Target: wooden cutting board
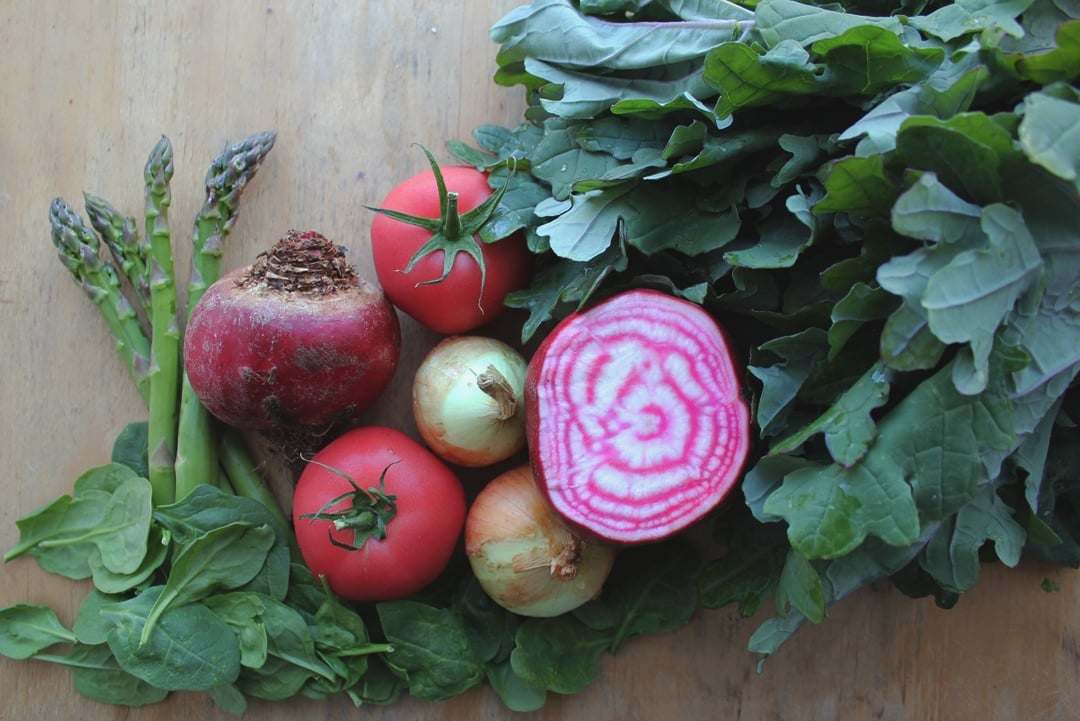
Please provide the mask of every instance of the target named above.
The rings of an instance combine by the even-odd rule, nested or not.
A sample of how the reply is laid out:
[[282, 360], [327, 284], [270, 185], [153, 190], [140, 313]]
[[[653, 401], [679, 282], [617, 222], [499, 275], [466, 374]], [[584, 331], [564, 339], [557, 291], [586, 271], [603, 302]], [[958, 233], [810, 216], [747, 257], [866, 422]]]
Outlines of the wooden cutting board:
[[[58, 264], [49, 236], [48, 206], [59, 195], [81, 208], [84, 190], [103, 196], [129, 214], [142, 213], [142, 165], [159, 135], [169, 135], [175, 150], [173, 236], [187, 238], [209, 161], [226, 144], [257, 130], [277, 130], [277, 146], [243, 199], [242, 214], [224, 253], [228, 268], [248, 261], [290, 228], [316, 229], [346, 247], [362, 272], [372, 276], [366, 234], [372, 215], [363, 205], [378, 203], [393, 184], [426, 167], [418, 142], [446, 161], [445, 140], [468, 140], [472, 128], [485, 123], [516, 125], [524, 108], [520, 90], [499, 88], [491, 80], [496, 50], [486, 30], [518, 0], [354, 1], [133, 2], [9, 0], [0, 9], [0, 319], [3, 486], [7, 502], [0, 506], [0, 548], [9, 549], [17, 539], [16, 519], [67, 491], [81, 470], [107, 461], [112, 437], [144, 411], [96, 312]], [[741, 619], [733, 609], [702, 612], [689, 627], [671, 635], [635, 640], [602, 661], [600, 680], [574, 697], [552, 697], [536, 719], [674, 719], [962, 721], [1073, 719], [1080, 713], [1080, 580], [1069, 572], [1028, 563], [1015, 570], [987, 567], [982, 582], [950, 612], [904, 597], [886, 584], [835, 605], [826, 623], [805, 629], [758, 673], [746, 642], [760, 619]], [[203, 694], [177, 694], [162, 704], [129, 711], [88, 701], [74, 692], [68, 671], [48, 663], [0, 660], [0, 719], [228, 720]], [[0, 566], [0, 606], [26, 601], [53, 605], [67, 624], [88, 587], [47, 575], [29, 559]], [[510, 717], [493, 693], [481, 688], [439, 705], [407, 699], [390, 708], [363, 709], [366, 719], [468, 720]], [[396, 380], [371, 417], [413, 433], [408, 404], [411, 371], [437, 339], [405, 318], [404, 359]], [[340, 698], [324, 702], [252, 703], [248, 717], [269, 720], [353, 718], [350, 701]], [[179, 242], [176, 267], [187, 269], [190, 244]]]

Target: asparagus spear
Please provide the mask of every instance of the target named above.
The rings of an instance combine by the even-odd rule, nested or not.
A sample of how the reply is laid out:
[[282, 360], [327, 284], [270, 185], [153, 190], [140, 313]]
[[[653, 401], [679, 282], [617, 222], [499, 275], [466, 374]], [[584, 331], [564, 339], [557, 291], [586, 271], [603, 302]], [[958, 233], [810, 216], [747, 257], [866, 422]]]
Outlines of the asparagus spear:
[[213, 160], [206, 177], [206, 199], [196, 218], [193, 241], [192, 271], [188, 287], [188, 313], [193, 308], [207, 288], [220, 277], [224, 241], [236, 222], [238, 201], [247, 184], [255, 175], [274, 144], [276, 137], [274, 131], [254, 134], [227, 148]]
[[287, 527], [289, 520], [264, 482], [247, 450], [241, 432], [234, 428], [226, 427], [221, 430], [220, 441], [220, 458], [223, 471], [227, 474], [234, 492], [238, 495], [262, 502], [280, 523]]
[[145, 224], [149, 247], [148, 284], [151, 302], [151, 326], [150, 387], [148, 429], [149, 477], [155, 503], [161, 505], [175, 501], [175, 462], [177, 446], [180, 366], [180, 327], [177, 315], [177, 300], [168, 216], [171, 199], [170, 183], [173, 172], [172, 146], [167, 138], [162, 137], [152, 150], [144, 170], [145, 190]]
[[[264, 132], [252, 135], [226, 149], [214, 159], [206, 177], [206, 198], [196, 218], [194, 226], [192, 268], [188, 286], [188, 315], [210, 285], [220, 277], [223, 243], [235, 223], [239, 199], [247, 183], [252, 179], [273, 146], [276, 136], [275, 132]], [[200, 483], [215, 483], [219, 467], [214, 440], [214, 421], [195, 395], [185, 371], [182, 379], [179, 423], [175, 469], [177, 498], [182, 498]], [[246, 453], [242, 446], [228, 449], [237, 453]]]
[[90, 223], [109, 249], [117, 268], [129, 281], [134, 292], [134, 299], [141, 306], [148, 319], [151, 313], [148, 260], [149, 246], [140, 236], [135, 218], [124, 215], [103, 199], [90, 193], [84, 193], [85, 206]]
[[[152, 348], [151, 335], [141, 325], [137, 313], [121, 285], [116, 267], [100, 257], [100, 240], [66, 201], [57, 197], [50, 208], [52, 237], [61, 261], [97, 307], [110, 329], [118, 352], [128, 368], [143, 399], [152, 407], [151, 418], [162, 408], [151, 400], [151, 355], [162, 358], [162, 352]], [[190, 384], [184, 383], [181, 389], [188, 413], [172, 415], [176, 433], [176, 498], [202, 482], [219, 482], [240, 494], [263, 502], [277, 516], [284, 517], [276, 500], [263, 485], [240, 434], [225, 428], [221, 438], [216, 438], [213, 421], [191, 391]], [[227, 149], [213, 161], [206, 180], [207, 199], [195, 222], [191, 306], [195, 304], [207, 286], [219, 277], [222, 241], [234, 224], [240, 194], [274, 144], [274, 133], [260, 133]], [[140, 242], [134, 220], [125, 218], [108, 203], [94, 196], [87, 196], [88, 210], [119, 257], [133, 261], [144, 258], [142, 280], [129, 274], [133, 286], [156, 287], [158, 293], [168, 297], [167, 283], [156, 282], [172, 274], [170, 260], [155, 263], [148, 244]], [[144, 177], [147, 183], [147, 234], [163, 254], [169, 239], [167, 214], [170, 198], [167, 174], [172, 174], [171, 149], [159, 142], [151, 154]], [[181, 380], [179, 317], [175, 305], [171, 316], [166, 312], [175, 301], [175, 282], [173, 278], [170, 301], [158, 305], [162, 320], [155, 319], [151, 302], [149, 315], [155, 329], [167, 329], [177, 349], [173, 389]], [[168, 393], [160, 362], [154, 363], [157, 394]], [[169, 434], [166, 411], [161, 411], [162, 433]], [[156, 444], [150, 441], [151, 457]], [[181, 438], [180, 428], [188, 429]]]
[[150, 342], [138, 319], [135, 309], [120, 287], [120, 279], [115, 266], [100, 257], [100, 240], [85, 224], [76, 210], [62, 198], [57, 198], [50, 204], [50, 220], [53, 241], [62, 263], [96, 306], [109, 327], [118, 353], [124, 362], [143, 398], [148, 400], [150, 396], [149, 369]]

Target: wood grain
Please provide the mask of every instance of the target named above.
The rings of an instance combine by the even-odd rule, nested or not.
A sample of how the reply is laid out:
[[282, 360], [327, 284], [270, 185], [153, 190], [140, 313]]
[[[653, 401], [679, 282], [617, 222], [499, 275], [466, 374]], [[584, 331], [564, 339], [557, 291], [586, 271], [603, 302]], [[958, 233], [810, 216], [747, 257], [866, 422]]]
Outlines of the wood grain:
[[[0, 398], [5, 415], [0, 443], [6, 503], [0, 505], [0, 548], [9, 549], [17, 539], [16, 519], [69, 490], [80, 471], [106, 461], [114, 434], [144, 411], [96, 313], [58, 264], [49, 238], [48, 205], [58, 195], [80, 207], [83, 190], [102, 195], [129, 214], [141, 213], [142, 166], [155, 140], [166, 133], [175, 147], [173, 229], [181, 241], [190, 231], [208, 161], [228, 142], [264, 128], [278, 130], [278, 144], [244, 199], [242, 216], [227, 245], [226, 266], [244, 263], [290, 228], [314, 228], [347, 247], [362, 273], [371, 274], [366, 235], [370, 212], [394, 183], [425, 167], [417, 142], [448, 159], [442, 145], [484, 123], [517, 124], [523, 107], [521, 95], [491, 82], [495, 50], [486, 29], [518, 0], [351, 2], [133, 2], [10, 0], [0, 7], [0, 243]], [[701, 613], [688, 628], [667, 636], [635, 640], [602, 662], [601, 680], [573, 698], [553, 697], [535, 719], [677, 719], [950, 721], [1009, 719], [1052, 721], [1076, 718], [1079, 700], [1080, 580], [1068, 572], [1028, 563], [1018, 570], [986, 568], [983, 581], [950, 612], [905, 598], [889, 587], [865, 591], [835, 606], [825, 624], [806, 629], [758, 674], [745, 644], [758, 619], [741, 619], [730, 609]], [[177, 694], [161, 705], [131, 710], [92, 703], [74, 693], [67, 670], [46, 663], [0, 660], [0, 719], [226, 720], [203, 695]], [[0, 606], [22, 601], [51, 604], [69, 624], [87, 586], [46, 575], [29, 559], [0, 566]], [[406, 700], [394, 707], [364, 709], [367, 719], [466, 720], [510, 717], [492, 692], [480, 688], [443, 704]], [[436, 338], [405, 320], [405, 359], [394, 386], [371, 416], [412, 431], [407, 405], [410, 373]], [[336, 720], [356, 713], [344, 698], [323, 702], [253, 703], [249, 718]], [[177, 242], [177, 266], [186, 270], [190, 244]], [[1060, 585], [1059, 592], [1040, 589], [1044, 577]]]

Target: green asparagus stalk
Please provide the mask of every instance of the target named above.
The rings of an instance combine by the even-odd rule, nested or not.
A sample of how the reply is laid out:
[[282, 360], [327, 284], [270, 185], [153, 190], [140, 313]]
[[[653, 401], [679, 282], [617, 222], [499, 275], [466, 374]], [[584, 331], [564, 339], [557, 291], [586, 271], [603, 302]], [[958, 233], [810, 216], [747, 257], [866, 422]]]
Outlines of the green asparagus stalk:
[[109, 249], [117, 269], [128, 279], [134, 292], [134, 299], [140, 306], [148, 319], [151, 313], [151, 303], [149, 283], [149, 246], [139, 234], [135, 218], [124, 215], [103, 199], [90, 193], [84, 193], [85, 206], [90, 223]]
[[[206, 177], [206, 198], [194, 222], [192, 267], [188, 287], [188, 315], [211, 284], [220, 278], [224, 240], [235, 224], [238, 202], [245, 187], [261, 166], [262, 162], [273, 146], [276, 136], [272, 131], [252, 135], [240, 142], [226, 148], [212, 163]], [[182, 378], [180, 412], [175, 469], [177, 498], [182, 498], [201, 483], [215, 483], [219, 467], [214, 440], [214, 420], [195, 395], [185, 371]], [[231, 450], [246, 454], [243, 448]]]
[[239, 200], [248, 182], [252, 180], [274, 144], [276, 137], [275, 132], [263, 132], [252, 135], [227, 148], [213, 160], [205, 181], [206, 197], [195, 222], [192, 271], [188, 286], [189, 312], [208, 287], [221, 276], [224, 242], [236, 222]]
[[100, 257], [100, 240], [85, 224], [77, 211], [62, 198], [57, 198], [50, 204], [50, 220], [53, 242], [56, 247], [61, 261], [97, 308], [109, 327], [118, 353], [125, 364], [143, 398], [148, 400], [150, 396], [149, 368], [150, 342], [138, 319], [135, 309], [120, 287], [120, 279], [115, 266]]
[[235, 428], [227, 427], [222, 430], [220, 438], [220, 459], [223, 470], [228, 477], [233, 491], [238, 495], [262, 502], [272, 514], [285, 528], [289, 528], [289, 521], [278, 502], [264, 482], [246, 447], [241, 433]]
[[[223, 470], [228, 476], [233, 492], [237, 495], [261, 502], [285, 529], [290, 528], [290, 521], [275, 497], [265, 483], [247, 450], [240, 432], [230, 427], [223, 430], [220, 441], [220, 458]], [[302, 563], [303, 559], [294, 533], [287, 534], [291, 557], [295, 562]]]
[[[285, 518], [280, 505], [261, 479], [238, 430], [226, 428], [218, 429], [185, 382], [180, 389], [190, 411], [185, 419], [178, 410], [178, 388], [183, 378], [180, 347], [181, 332], [168, 222], [172, 165], [171, 147], [164, 138], [155, 147], [145, 167], [147, 242], [139, 238], [134, 219], [125, 217], [104, 200], [88, 194], [85, 202], [100, 240], [68, 203], [59, 197], [50, 206], [52, 237], [61, 261], [97, 308], [109, 327], [116, 346], [150, 412], [151, 423], [161, 429], [150, 431], [150, 463], [166, 473], [168, 438], [175, 438], [174, 489], [179, 490], [181, 477], [189, 479], [183, 492], [173, 492], [176, 499], [199, 483], [210, 482], [262, 503], [280, 520]], [[221, 275], [221, 243], [235, 223], [239, 196], [273, 145], [274, 133], [261, 133], [231, 147], [215, 159], [206, 178], [207, 199], [195, 221], [191, 307], [206, 288]], [[136, 293], [141, 286], [149, 295], [139, 299], [153, 328], [148, 333], [123, 287], [117, 267], [100, 256], [101, 238], [109, 247], [117, 264], [121, 264]], [[167, 480], [154, 493], [159, 504], [169, 497]], [[173, 399], [172, 411], [167, 409], [169, 397]], [[171, 365], [165, 358], [176, 358]]]
[[154, 502], [159, 505], [171, 503], [176, 499], [175, 477], [181, 368], [180, 339], [181, 333], [177, 310], [177, 299], [168, 215], [171, 198], [170, 182], [173, 174], [172, 146], [167, 138], [162, 137], [152, 150], [144, 170], [145, 190], [145, 224], [149, 247], [148, 284], [151, 302], [151, 328], [150, 385], [148, 428], [149, 476]]

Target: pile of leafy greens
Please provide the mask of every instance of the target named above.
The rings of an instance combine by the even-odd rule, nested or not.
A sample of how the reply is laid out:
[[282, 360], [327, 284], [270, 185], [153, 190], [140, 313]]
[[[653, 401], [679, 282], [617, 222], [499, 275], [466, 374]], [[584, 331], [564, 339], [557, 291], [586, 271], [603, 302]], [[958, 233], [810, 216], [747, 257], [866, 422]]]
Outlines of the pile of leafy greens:
[[532, 286], [513, 295], [508, 304], [527, 311], [523, 340], [594, 299], [631, 286], [656, 286], [700, 304], [714, 314], [744, 349], [758, 445], [742, 486], [745, 504], [735, 500], [715, 517], [717, 538], [727, 550], [705, 565], [698, 578], [701, 604], [711, 608], [736, 603], [748, 615], [773, 598], [779, 611], [752, 635], [751, 650], [767, 655], [777, 650], [805, 620], [822, 621], [829, 604], [881, 578], [948, 608], [979, 579], [980, 563], [992, 557], [1011, 567], [1026, 555], [1073, 567], [1080, 565], [1080, 433], [1076, 379], [1080, 358], [1080, 7], [1076, 0], [851, 1], [823, 3], [771, 0], [741, 3], [683, 0], [538, 0], [509, 14], [491, 30], [499, 46], [497, 82], [526, 88], [527, 120], [517, 128], [479, 127], [473, 145], [451, 143], [451, 151], [507, 185], [502, 211], [488, 229], [493, 237], [523, 228], [541, 264]]

